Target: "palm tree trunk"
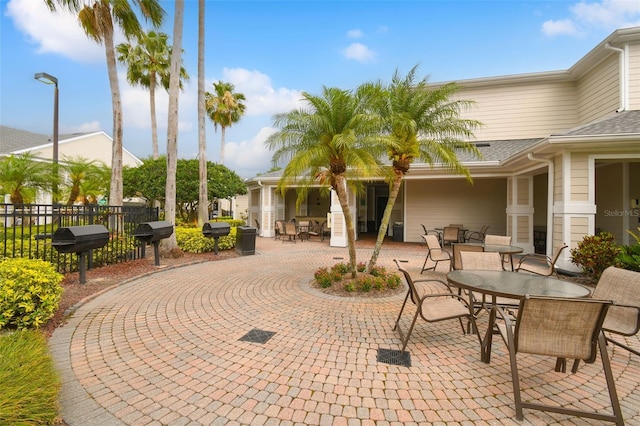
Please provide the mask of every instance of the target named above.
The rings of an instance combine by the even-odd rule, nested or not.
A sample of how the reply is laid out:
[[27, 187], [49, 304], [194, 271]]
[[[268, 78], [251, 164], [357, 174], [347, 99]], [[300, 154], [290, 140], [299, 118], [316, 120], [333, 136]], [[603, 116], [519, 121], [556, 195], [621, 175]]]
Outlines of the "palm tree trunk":
[[[174, 43], [171, 60], [170, 71], [168, 118], [167, 141], [167, 174], [165, 194], [165, 219], [171, 223], [175, 223], [176, 213], [176, 180], [177, 158], [178, 118], [180, 72], [182, 49], [182, 37], [184, 6], [184, 0], [175, 0], [175, 4], [173, 38]], [[172, 233], [170, 237], [162, 240], [163, 251], [172, 251], [178, 247], [175, 233]]]
[[224, 165], [224, 156], [225, 136], [225, 126], [222, 126], [221, 124], [221, 138], [220, 157], [220, 164], [223, 165]]
[[156, 78], [156, 73], [152, 70], [150, 73], [150, 83], [149, 87], [150, 99], [151, 126], [152, 130], [152, 159], [158, 159], [159, 154], [158, 149], [157, 121], [156, 112], [155, 96]]
[[205, 0], [199, 0], [198, 37], [198, 117], [199, 175], [199, 187], [198, 224], [201, 228], [208, 219], [208, 203], [206, 141], [205, 122], [206, 116], [204, 91], [205, 89], [204, 47], [205, 21]]
[[400, 170], [394, 170], [395, 174], [386, 207], [382, 217], [376, 242], [373, 252], [367, 267], [367, 272], [370, 272], [376, 264], [382, 245], [388, 229], [390, 217], [396, 200], [399, 193], [400, 188], [404, 175]]
[[345, 224], [347, 232], [347, 236], [349, 259], [349, 266], [352, 274], [352, 278], [356, 278], [356, 261], [355, 238], [355, 233], [353, 220], [350, 211], [348, 203], [347, 183], [346, 178], [341, 174], [335, 175], [336, 185], [336, 190], [345, 220]]
[[122, 108], [117, 71], [117, 66], [113, 38], [113, 33], [104, 35], [104, 42], [109, 79], [112, 96], [113, 118], [113, 139], [110, 190], [109, 201], [110, 205], [117, 206], [122, 206], [123, 196], [122, 165], [123, 139], [122, 114]]

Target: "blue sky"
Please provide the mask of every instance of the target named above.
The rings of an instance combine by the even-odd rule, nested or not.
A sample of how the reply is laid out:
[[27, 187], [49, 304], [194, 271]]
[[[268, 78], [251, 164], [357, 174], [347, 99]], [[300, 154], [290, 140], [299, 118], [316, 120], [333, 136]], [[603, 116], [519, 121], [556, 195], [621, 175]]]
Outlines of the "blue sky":
[[[616, 29], [640, 25], [640, 0], [562, 1], [237, 1], [206, 1], [206, 89], [212, 91], [214, 82], [220, 80], [231, 82], [246, 96], [247, 112], [240, 122], [226, 131], [225, 165], [246, 178], [270, 169], [271, 156], [262, 143], [275, 130], [271, 127], [273, 114], [298, 108], [301, 91], [319, 94], [324, 85], [348, 89], [370, 80], [388, 81], [396, 69], [405, 72], [418, 63], [419, 73], [435, 82], [568, 69]], [[45, 72], [58, 77], [60, 94], [59, 117], [60, 133], [100, 131], [112, 134], [111, 99], [103, 47], [88, 40], [73, 17], [64, 13], [52, 14], [41, 0], [0, 0], [0, 124], [44, 134], [52, 133], [53, 89], [33, 79], [34, 73]], [[186, 0], [183, 38], [184, 65], [191, 77], [180, 97], [180, 128], [178, 148], [180, 158], [195, 158], [197, 151], [197, 0]], [[126, 83], [125, 68], [119, 69], [124, 112], [124, 147], [144, 159], [152, 154], [148, 93]], [[162, 91], [157, 101], [160, 151], [165, 152], [168, 98]], [[220, 134], [207, 122], [207, 160], [219, 161]], [[172, 36], [173, 1], [160, 1], [167, 13], [162, 31]]]

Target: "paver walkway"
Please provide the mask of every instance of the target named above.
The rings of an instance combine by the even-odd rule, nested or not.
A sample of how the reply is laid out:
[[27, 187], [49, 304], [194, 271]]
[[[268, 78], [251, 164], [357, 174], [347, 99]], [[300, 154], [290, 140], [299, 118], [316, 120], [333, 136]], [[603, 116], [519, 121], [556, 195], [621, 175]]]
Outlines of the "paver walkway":
[[[377, 360], [378, 349], [399, 349], [399, 338], [391, 329], [404, 295], [366, 299], [344, 298], [326, 295], [310, 287], [311, 274], [320, 266], [336, 264], [335, 257], [347, 257], [346, 248], [330, 248], [326, 242], [283, 243], [258, 237], [256, 255], [165, 270], [133, 280], [79, 307], [65, 326], [56, 330], [49, 343], [63, 378], [61, 401], [64, 420], [71, 425], [215, 425], [219, 424], [268, 425], [342, 425], [445, 424], [450, 425], [599, 424], [595, 421], [525, 410], [525, 422], [515, 421], [508, 358], [499, 339], [495, 342], [490, 366], [480, 362], [476, 335], [463, 335], [457, 321], [428, 324], [419, 321], [408, 346], [412, 367], [385, 364]], [[524, 397], [543, 397], [548, 402], [610, 411], [600, 360], [591, 365], [582, 363], [578, 374], [555, 373], [553, 359], [520, 355]], [[626, 424], [640, 426], [640, 359], [619, 348], [608, 347]], [[424, 249], [416, 245], [383, 247], [379, 263], [391, 269], [393, 257], [409, 259], [408, 269], [418, 274], [424, 258]], [[275, 333], [264, 343], [252, 343], [240, 339], [253, 330]], [[371, 249], [358, 249], [358, 260], [368, 261]], [[632, 347], [640, 347], [639, 338], [626, 339]], [[404, 317], [405, 328], [413, 313], [411, 309]]]

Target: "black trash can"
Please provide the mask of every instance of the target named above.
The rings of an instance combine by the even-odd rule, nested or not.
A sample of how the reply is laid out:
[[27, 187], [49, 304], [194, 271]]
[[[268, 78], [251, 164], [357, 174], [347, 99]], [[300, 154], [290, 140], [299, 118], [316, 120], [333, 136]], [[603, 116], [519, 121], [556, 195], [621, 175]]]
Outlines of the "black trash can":
[[395, 222], [393, 226], [393, 241], [398, 242], [403, 242], [404, 227], [402, 222]]
[[236, 240], [235, 245], [236, 253], [242, 255], [255, 255], [255, 244], [257, 232], [256, 228], [248, 226], [237, 226]]

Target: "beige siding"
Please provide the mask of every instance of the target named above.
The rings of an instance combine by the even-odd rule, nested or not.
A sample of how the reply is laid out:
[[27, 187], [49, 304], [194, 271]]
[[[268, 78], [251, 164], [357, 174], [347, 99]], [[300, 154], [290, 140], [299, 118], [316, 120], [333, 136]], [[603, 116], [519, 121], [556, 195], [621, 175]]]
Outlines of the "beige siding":
[[484, 127], [475, 131], [476, 140], [498, 140], [537, 137], [543, 136], [574, 127], [577, 119], [575, 112], [575, 85], [571, 82], [536, 82], [527, 84], [489, 85], [481, 87], [462, 88], [458, 93], [457, 98], [472, 100], [476, 102], [472, 109], [461, 114], [465, 118], [472, 118], [483, 123]]
[[629, 108], [632, 110], [640, 110], [640, 43], [629, 45]]
[[[59, 158], [60, 162], [64, 162], [65, 157], [82, 157], [87, 159], [100, 161], [111, 168], [112, 160], [112, 140], [103, 133], [97, 133], [75, 139], [68, 141], [61, 141], [59, 144]], [[139, 163], [135, 157], [127, 151], [123, 151], [123, 166], [137, 167]], [[36, 155], [45, 158], [52, 158], [53, 147], [51, 146], [32, 151]]]
[[475, 179], [472, 186], [462, 179], [445, 179], [416, 181], [412, 180], [405, 181], [406, 187], [406, 204], [405, 231], [406, 241], [415, 242], [421, 241], [422, 229], [420, 225], [424, 224], [428, 230], [453, 223], [460, 223], [470, 230], [478, 230], [485, 224], [490, 226], [489, 233], [505, 235], [506, 231], [506, 178], [497, 179]]
[[564, 194], [563, 183], [563, 155], [557, 155], [554, 159], [554, 167], [555, 171], [554, 178], [554, 202], [559, 202], [563, 201]]
[[591, 122], [611, 113], [620, 107], [619, 65], [619, 57], [617, 53], [609, 56], [606, 60], [599, 64], [583, 76], [578, 80], [577, 101], [577, 105], [578, 119], [580, 124]]
[[552, 235], [553, 246], [556, 247], [560, 244], [565, 243], [563, 240], [563, 234], [564, 230], [563, 225], [563, 220], [562, 216], [554, 216], [553, 221], [553, 237]]
[[570, 247], [577, 247], [577, 244], [583, 240], [584, 236], [589, 234], [588, 218], [584, 217], [570, 217], [571, 242]]
[[530, 240], [530, 231], [529, 233], [530, 226], [530, 221], [528, 216], [518, 216], [517, 219], [517, 231], [516, 229], [517, 236], [515, 240], [520, 243], [528, 243], [533, 244]]
[[588, 201], [588, 155], [585, 153], [572, 153], [571, 158], [571, 201]]
[[517, 197], [517, 205], [529, 205], [529, 181], [527, 178], [523, 178], [518, 179]]

